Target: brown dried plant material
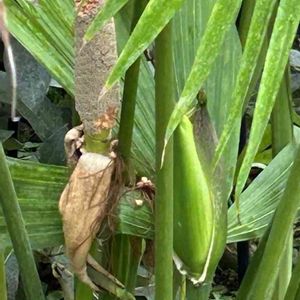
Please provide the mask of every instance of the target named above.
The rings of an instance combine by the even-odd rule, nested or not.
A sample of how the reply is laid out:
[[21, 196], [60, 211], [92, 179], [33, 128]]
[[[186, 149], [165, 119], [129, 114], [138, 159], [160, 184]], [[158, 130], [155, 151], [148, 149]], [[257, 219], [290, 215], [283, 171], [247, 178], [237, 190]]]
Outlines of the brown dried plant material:
[[106, 214], [108, 193], [110, 188], [112, 173], [114, 169], [114, 161], [109, 157], [94, 153], [84, 153], [80, 158], [61, 196], [59, 203], [59, 209], [62, 216], [66, 251], [70, 259], [71, 265], [74, 272], [78, 277], [82, 281], [95, 290], [99, 288], [92, 282], [87, 273], [87, 261], [99, 272], [105, 273], [106, 271], [93, 260], [88, 254], [92, 243]]
[[83, 150], [79, 148], [81, 148], [84, 142], [83, 127], [83, 125], [80, 125], [73, 128], [67, 132], [64, 139], [64, 143], [65, 151], [67, 159], [68, 166], [72, 167], [73, 169], [76, 165], [80, 156], [80, 152]]

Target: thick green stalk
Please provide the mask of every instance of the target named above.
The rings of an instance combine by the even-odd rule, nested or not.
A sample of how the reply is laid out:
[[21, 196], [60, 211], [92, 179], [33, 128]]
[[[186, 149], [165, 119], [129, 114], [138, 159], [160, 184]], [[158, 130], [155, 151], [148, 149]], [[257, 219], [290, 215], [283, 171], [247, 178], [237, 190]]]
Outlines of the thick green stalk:
[[[287, 182], [286, 188], [274, 215], [273, 222], [270, 232], [259, 267], [256, 270], [256, 275], [247, 294], [247, 297], [239, 298], [244, 300], [251, 299], [261, 300], [270, 299], [272, 293], [272, 289], [276, 280], [278, 263], [282, 257], [286, 245], [290, 237], [289, 233], [291, 232], [296, 215], [300, 200], [299, 196], [300, 190], [299, 179], [300, 181], [300, 146], [297, 149], [293, 166]], [[289, 205], [286, 204], [288, 200]]]
[[135, 287], [137, 275], [137, 270], [141, 259], [142, 253], [142, 239], [138, 237], [135, 237], [127, 235], [116, 235], [113, 239], [112, 254], [113, 252], [113, 260], [112, 264], [113, 274], [126, 286], [126, 290], [133, 293]]
[[2, 249], [0, 249], [0, 299], [5, 300], [7, 299], [6, 280], [5, 265], [4, 254], [4, 250]]
[[155, 283], [155, 300], [173, 300], [173, 264], [172, 260], [173, 250], [173, 142], [171, 141], [165, 149], [165, 158], [163, 166], [161, 168], [161, 160], [164, 143], [164, 136], [168, 120], [174, 106], [175, 87], [173, 66], [172, 49], [172, 26], [170, 22], [158, 36], [156, 40], [155, 50], [156, 58], [155, 87], [156, 99], [156, 187], [155, 212]]
[[205, 300], [209, 299], [209, 295], [211, 290], [211, 285], [210, 283], [206, 283], [198, 287], [194, 286], [190, 281], [187, 281], [187, 292], [186, 299], [189, 300]]
[[[130, 159], [132, 139], [133, 131], [136, 100], [137, 91], [139, 75], [140, 63], [140, 56], [134, 63], [127, 71], [125, 75], [124, 87], [122, 103], [120, 122], [119, 134], [119, 150], [130, 172]], [[147, 3], [145, 0], [135, 0], [134, 5], [134, 14], [131, 27], [132, 32], [141, 15]]]
[[265, 251], [266, 244], [270, 231], [270, 230], [272, 223], [271, 223], [260, 240], [259, 245], [256, 251], [251, 259], [250, 264], [247, 269], [247, 271], [244, 277], [241, 285], [238, 291], [237, 298], [237, 300], [242, 300], [247, 299], [247, 296], [251, 288], [252, 282], [253, 282], [256, 275], [256, 273], [262, 259], [264, 251]]
[[[121, 112], [119, 132], [119, 143], [118, 147], [120, 154], [124, 161], [127, 168], [126, 169], [124, 181], [131, 184], [135, 184], [134, 174], [130, 160], [135, 110], [137, 92], [140, 66], [140, 56], [131, 67], [127, 71], [125, 75], [124, 87]], [[127, 235], [117, 235], [113, 238], [112, 245], [112, 272], [125, 286], [128, 291], [132, 292], [134, 291], [137, 275], [137, 269], [141, 259], [142, 243], [142, 238], [134, 238]], [[134, 0], [134, 13], [131, 25], [131, 32], [134, 29], [147, 3], [145, 0]], [[114, 299], [116, 298], [109, 295], [107, 299]]]
[[284, 300], [296, 300], [300, 298], [296, 298], [297, 294], [297, 291], [300, 291], [300, 256], [293, 271], [292, 275], [286, 294], [284, 298]]
[[0, 201], [7, 226], [13, 246], [18, 262], [25, 293], [27, 299], [43, 300], [45, 299], [33, 256], [29, 240], [20, 208], [7, 164], [5, 155], [1, 142], [0, 144], [0, 172], [1, 176], [0, 185]]
[[80, 279], [75, 278], [75, 300], [92, 300], [94, 299], [93, 295], [93, 291], [85, 284], [79, 280]]
[[[274, 157], [288, 144], [293, 141], [293, 129], [291, 101], [290, 82], [290, 77], [289, 66], [287, 66], [285, 72], [277, 97], [273, 110], [271, 118], [272, 130], [272, 152]], [[278, 274], [278, 278], [274, 290], [272, 299], [274, 300], [279, 299], [277, 300], [283, 299], [290, 280], [292, 269], [293, 238], [293, 232], [290, 232], [290, 238], [286, 247], [285, 253], [282, 258], [280, 271]]]

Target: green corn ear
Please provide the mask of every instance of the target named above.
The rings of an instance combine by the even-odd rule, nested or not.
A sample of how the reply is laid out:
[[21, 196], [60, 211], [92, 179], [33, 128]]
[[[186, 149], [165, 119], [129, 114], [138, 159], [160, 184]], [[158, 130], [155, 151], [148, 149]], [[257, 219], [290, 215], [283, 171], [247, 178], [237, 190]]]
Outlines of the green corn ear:
[[212, 255], [215, 237], [214, 202], [214, 194], [211, 185], [209, 172], [199, 160], [193, 134], [193, 126], [188, 117], [184, 117], [174, 135], [174, 260], [176, 265], [181, 272], [185, 274], [195, 283], [202, 283], [206, 278], [207, 271], [210, 269], [209, 265]]

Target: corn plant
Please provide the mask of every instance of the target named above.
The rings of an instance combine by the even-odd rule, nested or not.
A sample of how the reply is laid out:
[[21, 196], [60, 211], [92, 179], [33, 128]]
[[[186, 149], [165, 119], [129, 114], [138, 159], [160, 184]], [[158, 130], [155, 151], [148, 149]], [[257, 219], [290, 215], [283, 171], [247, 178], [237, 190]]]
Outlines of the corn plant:
[[[18, 77], [17, 113], [26, 118], [40, 139], [40, 162], [1, 156], [0, 165], [6, 173], [1, 177], [0, 254], [0, 295], [4, 300], [7, 293], [4, 278], [4, 263], [7, 250], [13, 248], [18, 260], [27, 300], [44, 298], [31, 251], [63, 245], [76, 278], [74, 294], [75, 299], [94, 299], [95, 293], [104, 299], [133, 299], [140, 289], [147, 291], [154, 287], [151, 299], [163, 300], [180, 299], [215, 299], [214, 282], [216, 271], [227, 244], [258, 239], [259, 243], [237, 292], [236, 299], [298, 299], [300, 294], [299, 277], [299, 261], [293, 267], [293, 224], [298, 219], [300, 166], [300, 134], [293, 108], [288, 56], [300, 21], [300, 3], [295, 0], [204, 0], [117, 0], [45, 1], [5, 0], [8, 30], [20, 45], [12, 48], [16, 54], [17, 76], [23, 65], [17, 55], [20, 47], [48, 75], [42, 97], [36, 99], [35, 105], [51, 107], [49, 120], [39, 114], [24, 91], [26, 74]], [[73, 128], [67, 134], [63, 116], [56, 122], [63, 109], [45, 99], [51, 77], [68, 94]], [[254, 100], [255, 106], [245, 146], [239, 154], [241, 131], [242, 118]], [[52, 147], [63, 155], [63, 146], [67, 151], [67, 162], [42, 157], [46, 147]], [[0, 92], [9, 106], [9, 70], [1, 75]], [[253, 165], [260, 163], [263, 154], [264, 169], [255, 179], [252, 175]], [[3, 146], [7, 150], [12, 133], [3, 128]], [[141, 271], [150, 273], [148, 281], [141, 282]], [[46, 130], [48, 124], [54, 132]], [[110, 142], [118, 138], [118, 144]]]

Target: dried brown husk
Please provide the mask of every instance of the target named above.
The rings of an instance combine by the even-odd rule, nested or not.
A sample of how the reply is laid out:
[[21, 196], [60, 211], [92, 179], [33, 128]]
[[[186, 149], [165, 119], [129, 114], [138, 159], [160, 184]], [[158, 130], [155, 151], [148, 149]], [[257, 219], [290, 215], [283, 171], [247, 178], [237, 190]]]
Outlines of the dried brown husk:
[[87, 275], [87, 268], [86, 264], [90, 248], [93, 241], [107, 212], [107, 201], [110, 188], [112, 175], [114, 170], [114, 161], [109, 157], [94, 153], [84, 153], [80, 158], [61, 196], [59, 203], [59, 209], [62, 216], [66, 251], [70, 259], [71, 265], [74, 272], [78, 278], [95, 290], [99, 290]]

